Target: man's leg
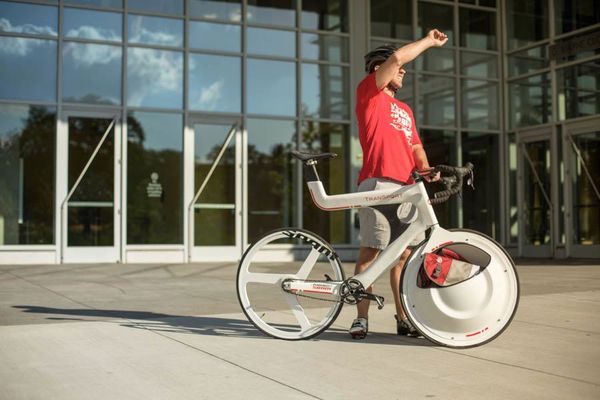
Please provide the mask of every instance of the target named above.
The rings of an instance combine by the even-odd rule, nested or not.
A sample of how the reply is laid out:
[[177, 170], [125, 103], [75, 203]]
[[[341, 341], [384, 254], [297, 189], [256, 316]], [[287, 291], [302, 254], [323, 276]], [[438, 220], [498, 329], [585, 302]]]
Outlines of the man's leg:
[[[361, 246], [359, 252], [358, 259], [355, 268], [355, 275], [360, 273], [367, 269], [372, 262], [376, 259], [380, 251], [380, 250], [374, 248]], [[368, 299], [364, 299], [357, 304], [357, 318], [368, 318], [368, 314], [370, 302]], [[367, 292], [372, 293], [372, 286], [367, 288]]]
[[402, 271], [408, 258], [412, 250], [406, 249], [401, 256], [397, 265], [393, 267], [390, 271], [390, 282], [392, 291], [394, 298], [396, 310], [396, 314], [399, 320], [406, 319], [406, 314], [401, 302], [400, 295], [400, 280]]

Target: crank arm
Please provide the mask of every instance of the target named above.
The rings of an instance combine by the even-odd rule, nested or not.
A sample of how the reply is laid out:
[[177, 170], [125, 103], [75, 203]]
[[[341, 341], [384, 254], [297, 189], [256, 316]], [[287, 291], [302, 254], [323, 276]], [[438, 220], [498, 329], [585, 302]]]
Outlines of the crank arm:
[[294, 279], [285, 279], [282, 283], [282, 289], [286, 292], [294, 294], [301, 294], [305, 293], [331, 295], [337, 296], [339, 293], [339, 289], [342, 283], [341, 281], [332, 281], [328, 280], [324, 281], [310, 281]]

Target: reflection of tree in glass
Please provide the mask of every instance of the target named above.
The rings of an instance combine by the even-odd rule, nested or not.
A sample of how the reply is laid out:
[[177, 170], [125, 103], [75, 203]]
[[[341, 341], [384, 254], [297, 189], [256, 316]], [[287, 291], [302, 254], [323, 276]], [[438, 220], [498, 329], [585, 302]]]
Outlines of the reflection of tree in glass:
[[290, 153], [295, 147], [295, 137], [290, 143], [274, 143], [267, 152], [262, 152], [254, 145], [248, 145], [248, 180], [249, 188], [248, 192], [249, 214], [249, 239], [253, 240], [270, 230], [280, 227], [294, 225], [293, 218], [294, 207], [293, 194], [294, 170]]
[[[143, 147], [148, 135], [144, 130], [144, 123], [143, 116], [139, 119], [131, 115], [127, 119], [128, 126], [127, 171], [127, 244], [182, 244], [182, 152], [171, 149], [152, 149]], [[158, 181], [162, 186], [162, 197], [153, 198], [148, 196], [147, 189], [152, 173], [158, 173]]]
[[[54, 188], [54, 148], [55, 112], [43, 106], [30, 106], [28, 112], [28, 116], [23, 121], [23, 127], [22, 131], [16, 131], [0, 143], [0, 210], [0, 214], [4, 220], [4, 244], [53, 244]], [[21, 178], [23, 195], [22, 204], [22, 223], [19, 223], [19, 200], [18, 195]]]

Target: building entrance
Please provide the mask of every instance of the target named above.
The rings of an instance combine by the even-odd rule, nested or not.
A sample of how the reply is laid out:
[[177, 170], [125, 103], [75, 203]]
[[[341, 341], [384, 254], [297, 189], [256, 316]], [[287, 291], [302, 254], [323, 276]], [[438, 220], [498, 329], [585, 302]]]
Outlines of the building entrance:
[[553, 216], [554, 208], [552, 196], [554, 155], [550, 133], [551, 129], [539, 131], [529, 132], [520, 132], [518, 140], [518, 156], [517, 173], [519, 185], [518, 190], [519, 203], [521, 206], [519, 210], [519, 253], [526, 257], [552, 257], [554, 250], [554, 220]]
[[121, 237], [120, 174], [121, 145], [120, 136], [121, 129], [118, 117], [114, 114], [84, 113], [63, 113], [60, 119], [57, 139], [57, 199], [58, 233], [62, 262], [120, 262]]

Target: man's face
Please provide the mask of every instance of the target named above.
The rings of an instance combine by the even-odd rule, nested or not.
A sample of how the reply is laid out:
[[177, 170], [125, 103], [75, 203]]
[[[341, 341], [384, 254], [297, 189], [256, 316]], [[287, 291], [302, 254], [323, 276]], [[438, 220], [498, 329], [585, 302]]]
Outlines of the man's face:
[[395, 77], [391, 82], [393, 86], [397, 88], [398, 89], [402, 88], [403, 84], [403, 79], [406, 72], [403, 68], [400, 68], [397, 75]]
[[[396, 76], [392, 79], [391, 84], [391, 85], [397, 89], [398, 89], [402, 88], [404, 75], [406, 74], [406, 70], [402, 68], [400, 68]], [[378, 65], [374, 67], [375, 72], [378, 68], [379, 70], [380, 65]]]

